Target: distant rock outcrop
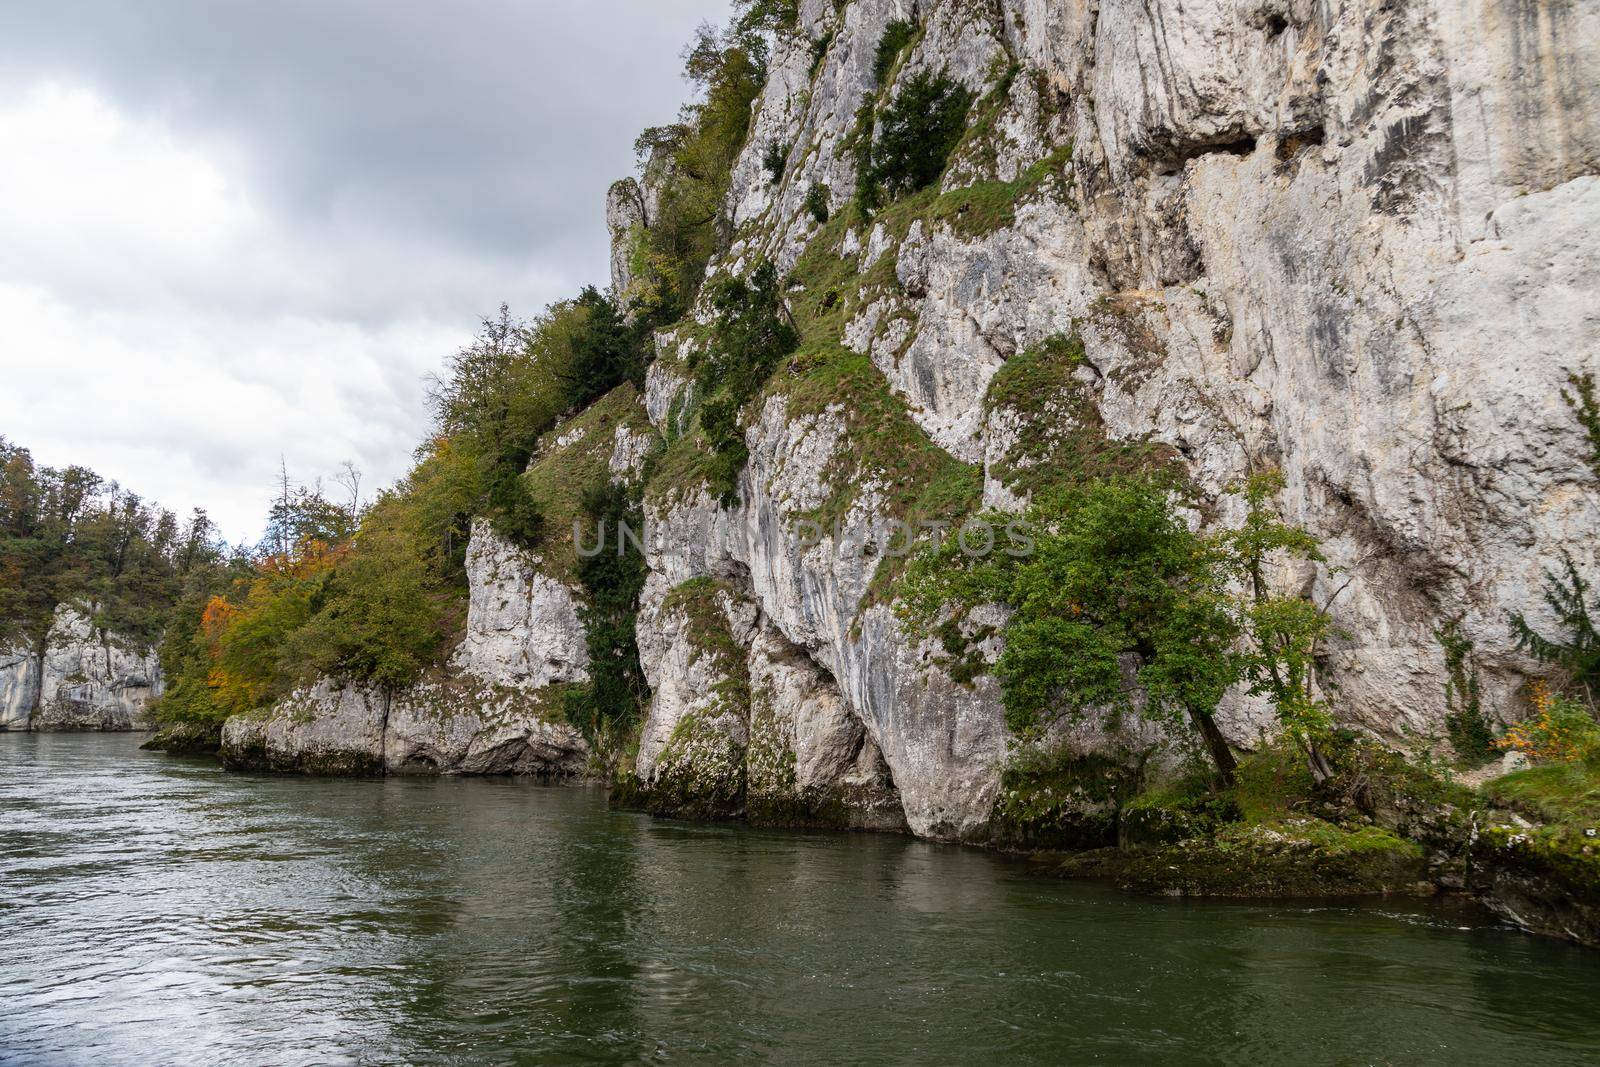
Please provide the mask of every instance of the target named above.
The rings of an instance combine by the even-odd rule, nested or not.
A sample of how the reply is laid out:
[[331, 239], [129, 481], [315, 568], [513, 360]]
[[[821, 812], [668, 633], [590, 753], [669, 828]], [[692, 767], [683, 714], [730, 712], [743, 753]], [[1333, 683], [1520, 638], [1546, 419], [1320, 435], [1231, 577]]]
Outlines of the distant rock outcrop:
[[77, 607], [59, 609], [42, 650], [15, 648], [0, 652], [0, 730], [135, 730], [149, 728], [148, 709], [164, 687], [160, 666], [153, 649], [142, 648], [94, 626], [89, 614]]

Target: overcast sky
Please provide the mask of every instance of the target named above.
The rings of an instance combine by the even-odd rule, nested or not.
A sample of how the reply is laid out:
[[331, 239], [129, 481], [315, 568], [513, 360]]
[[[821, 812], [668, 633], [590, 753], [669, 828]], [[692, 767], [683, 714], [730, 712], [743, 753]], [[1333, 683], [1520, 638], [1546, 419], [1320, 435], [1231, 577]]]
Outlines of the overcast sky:
[[523, 316], [608, 276], [603, 194], [611, 181], [633, 171], [632, 142], [641, 128], [670, 120], [687, 93], [678, 54], [698, 22], [726, 18], [727, 0], [73, 0], [6, 0], [0, 4], [0, 434], [52, 465], [81, 463], [174, 510], [206, 506], [231, 542], [258, 538], [280, 453], [302, 481], [331, 475], [342, 459], [354, 459], [372, 487], [398, 478], [426, 427], [422, 381], [504, 300]]

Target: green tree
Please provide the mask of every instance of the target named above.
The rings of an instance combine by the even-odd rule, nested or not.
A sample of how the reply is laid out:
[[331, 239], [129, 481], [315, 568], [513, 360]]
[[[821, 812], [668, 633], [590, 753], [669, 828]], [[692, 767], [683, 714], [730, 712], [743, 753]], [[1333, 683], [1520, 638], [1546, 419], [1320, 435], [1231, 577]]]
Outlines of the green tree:
[[[1147, 719], [1192, 728], [1221, 777], [1230, 779], [1237, 763], [1213, 716], [1224, 693], [1244, 676], [1245, 664], [1236, 647], [1241, 632], [1226, 585], [1226, 567], [1218, 546], [1190, 531], [1171, 504], [1169, 486], [1155, 479], [1117, 479], [1042, 492], [1026, 514], [1035, 549], [1029, 554], [994, 552], [975, 558], [966, 555], [957, 537], [915, 561], [909, 571], [904, 614], [914, 627], [926, 631], [951, 603], [966, 607], [990, 601], [1011, 607], [1004, 650], [997, 665], [1009, 725], [1022, 736], [1033, 736], [1060, 718], [1078, 718], [1095, 709], [1112, 717], [1134, 710]], [[988, 516], [991, 525], [1004, 526], [1010, 517]]]
[[685, 75], [702, 95], [681, 110], [678, 123], [646, 130], [634, 145], [648, 178], [658, 189], [658, 205], [649, 226], [640, 232], [632, 254], [635, 284], [625, 296], [629, 308], [649, 326], [666, 326], [686, 313], [698, 292], [711, 256], [726, 239], [728, 226], [724, 208], [733, 168], [748, 136], [753, 103], [765, 82], [768, 58], [765, 38], [736, 22], [725, 34], [703, 24], [685, 54]]
[[[974, 94], [942, 72], [936, 74], [924, 71], [909, 78], [881, 117], [881, 130], [862, 160], [870, 194], [867, 206], [873, 206], [879, 189], [892, 200], [933, 184], [940, 179], [950, 155], [964, 134]], [[870, 128], [863, 134], [870, 139]]]
[[1582, 577], [1570, 553], [1562, 550], [1559, 570], [1546, 570], [1543, 597], [1566, 635], [1552, 639], [1536, 631], [1521, 612], [1511, 613], [1511, 631], [1518, 648], [1543, 663], [1558, 667], [1592, 709], [1600, 692], [1600, 637], [1594, 622], [1594, 613], [1600, 612], [1600, 600], [1591, 606], [1588, 598], [1593, 585]]
[[147, 646], [160, 640], [189, 569], [207, 564], [213, 549], [207, 538], [209, 526], [183, 533], [176, 517], [82, 467], [52, 468], [35, 464], [29, 451], [0, 439], [0, 644], [27, 647], [42, 656], [50, 630], [63, 607], [85, 612], [100, 629]]
[[574, 305], [582, 314], [582, 328], [572, 335], [570, 364], [563, 374], [567, 390], [567, 406], [569, 410], [581, 409], [627, 380], [642, 389], [651, 341], [648, 331], [626, 320], [614, 302], [590, 285], [580, 293]]
[[647, 569], [638, 545], [625, 534], [624, 529], [641, 530], [642, 516], [635, 492], [606, 480], [585, 490], [582, 510], [591, 529], [582, 542], [601, 545], [597, 553], [579, 559], [578, 578], [586, 593], [586, 602], [581, 612], [589, 660], [590, 683], [567, 694], [566, 715], [604, 759], [614, 757], [637, 723], [650, 692], [639, 659], [636, 635], [638, 605]]
[[323, 673], [358, 680], [393, 691], [414, 683], [425, 670], [439, 662], [441, 647], [451, 631], [450, 588], [433, 567], [404, 520], [389, 513], [406, 507], [400, 498], [390, 497], [374, 507], [375, 517], [364, 524], [347, 559], [333, 569], [316, 599], [317, 609], [294, 634], [289, 644], [296, 658]]
[[1245, 518], [1239, 527], [1221, 531], [1218, 536], [1228, 575], [1245, 588], [1237, 613], [1245, 643], [1243, 663], [1251, 694], [1268, 696], [1286, 733], [1303, 749], [1313, 776], [1321, 782], [1334, 773], [1321, 748], [1332, 725], [1331, 716], [1316, 688], [1316, 654], [1319, 644], [1333, 632], [1328, 612], [1305, 597], [1275, 593], [1269, 581], [1269, 571], [1281, 559], [1325, 563], [1316, 538], [1302, 528], [1283, 522], [1271, 503], [1285, 485], [1281, 472], [1275, 469], [1256, 474], [1232, 489], [1246, 504]]
[[[1135, 709], [1145, 718], [1192, 730], [1223, 779], [1231, 777], [1236, 761], [1214, 718], [1222, 697], [1237, 684], [1270, 698], [1284, 730], [1300, 744], [1314, 773], [1324, 779], [1332, 773], [1321, 747], [1332, 721], [1315, 685], [1317, 647], [1333, 630], [1326, 611], [1305, 598], [1273, 592], [1269, 572], [1286, 560], [1323, 561], [1315, 537], [1278, 517], [1271, 501], [1284, 484], [1275, 470], [1234, 487], [1246, 506], [1242, 523], [1206, 535], [1192, 531], [1179, 512], [1171, 482], [1160, 476], [1121, 476], [1040, 490], [1022, 519], [1033, 546], [1027, 553], [999, 550], [973, 556], [959, 536], [914, 559], [902, 585], [902, 617], [916, 633], [959, 631], [963, 615], [979, 604], [998, 603], [1010, 608], [1003, 651], [996, 667], [1010, 726], [1027, 737], [1057, 721], [1098, 711], [1112, 717]], [[1014, 526], [1017, 517], [991, 513], [978, 519], [990, 530]]]

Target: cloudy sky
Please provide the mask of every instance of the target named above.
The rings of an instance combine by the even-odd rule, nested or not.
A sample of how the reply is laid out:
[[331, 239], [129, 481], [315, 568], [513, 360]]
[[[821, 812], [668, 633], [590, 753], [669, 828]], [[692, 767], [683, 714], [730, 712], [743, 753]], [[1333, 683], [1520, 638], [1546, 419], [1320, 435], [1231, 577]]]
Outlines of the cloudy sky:
[[257, 538], [280, 455], [307, 482], [353, 459], [373, 486], [394, 481], [426, 427], [422, 380], [503, 300], [523, 315], [607, 277], [604, 189], [633, 168], [632, 141], [642, 127], [671, 120], [686, 91], [678, 53], [700, 20], [723, 21], [727, 0], [138, 0], [7, 0], [0, 4], [0, 434], [49, 464], [82, 463], [175, 510], [206, 506], [232, 542]]

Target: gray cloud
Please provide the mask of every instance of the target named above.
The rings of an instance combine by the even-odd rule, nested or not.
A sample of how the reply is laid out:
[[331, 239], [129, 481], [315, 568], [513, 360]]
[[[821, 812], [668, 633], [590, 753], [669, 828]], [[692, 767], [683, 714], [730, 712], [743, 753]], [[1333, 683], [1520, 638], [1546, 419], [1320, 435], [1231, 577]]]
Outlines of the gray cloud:
[[[605, 278], [604, 188], [632, 167], [631, 141], [641, 127], [669, 120], [685, 95], [678, 52], [698, 21], [726, 18], [727, 0], [588, 0], [584, 2], [295, 0], [267, 5], [198, 0], [82, 0], [73, 4], [25, 0], [0, 6], [0, 112], [15, 119], [0, 129], [0, 162], [22, 151], [21, 190], [0, 211], [0, 368], [14, 387], [0, 394], [0, 431], [52, 462], [83, 461], [176, 507], [214, 506], [234, 538], [252, 534], [280, 451], [309, 478], [350, 454], [380, 482], [398, 476], [423, 425], [420, 378], [503, 299], [525, 313]], [[67, 149], [43, 162], [54, 135], [42, 125], [63, 126]]]

